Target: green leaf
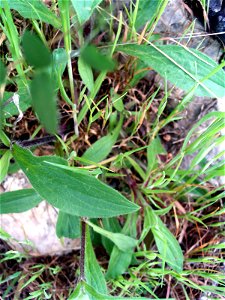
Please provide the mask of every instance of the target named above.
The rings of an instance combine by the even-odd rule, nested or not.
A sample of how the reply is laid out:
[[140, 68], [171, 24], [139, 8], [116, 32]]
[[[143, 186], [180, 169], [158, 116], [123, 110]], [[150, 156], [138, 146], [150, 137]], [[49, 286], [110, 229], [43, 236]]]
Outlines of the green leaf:
[[7, 74], [5, 65], [3, 64], [1, 60], [0, 61], [0, 85], [4, 84], [5, 82], [6, 76]]
[[154, 169], [158, 166], [158, 155], [161, 154], [165, 154], [166, 152], [160, 141], [159, 137], [156, 137], [155, 139], [151, 141], [147, 148], [147, 154], [148, 168], [148, 172], [149, 172]]
[[[107, 231], [116, 232], [120, 232], [122, 228], [121, 227], [117, 218], [113, 217], [115, 218], [106, 218], [102, 219], [103, 226]], [[110, 255], [113, 249], [114, 245], [114, 243], [106, 237], [102, 236], [102, 243], [108, 254]]]
[[[29, 87], [24, 84], [22, 80], [18, 80], [17, 82], [16, 80], [16, 84], [15, 88], [17, 89], [17, 92], [16, 92], [19, 96], [19, 106], [21, 111], [23, 112], [25, 111], [31, 106], [32, 102], [31, 96], [29, 92]], [[6, 104], [3, 108], [3, 110], [5, 118], [8, 118], [14, 115], [18, 115], [20, 113], [19, 112], [16, 106], [13, 102], [11, 102], [7, 104], [6, 103], [14, 94], [13, 92], [4, 92], [2, 103], [4, 103]]]
[[81, 24], [85, 23], [91, 16], [94, 10], [102, 1], [103, 0], [78, 0], [80, 1], [75, 0], [71, 0], [72, 4], [77, 15], [78, 19], [80, 23]]
[[54, 50], [52, 54], [53, 56], [53, 67], [56, 73], [60, 75], [61, 77], [63, 74], [63, 73], [65, 70], [68, 60], [67, 54], [65, 49], [63, 48], [58, 48]]
[[105, 279], [100, 267], [97, 261], [92, 245], [89, 228], [85, 223], [86, 229], [85, 250], [85, 263], [84, 267], [85, 279], [87, 283], [93, 287], [96, 291], [100, 293], [107, 294], [107, 288]]
[[137, 15], [135, 23], [135, 27], [137, 30], [141, 27], [145, 25], [147, 21], [148, 22], [151, 23], [157, 16], [159, 8], [160, 8], [165, 0], [152, 1], [140, 0], [139, 0], [138, 9]]
[[53, 134], [57, 132], [58, 126], [57, 114], [56, 97], [54, 87], [54, 83], [50, 74], [46, 72], [42, 72], [36, 74], [31, 84], [31, 92], [33, 107], [38, 116], [39, 119], [48, 132]]
[[[134, 250], [134, 247], [125, 252], [120, 250], [116, 245], [115, 245], [110, 256], [109, 264], [108, 269], [106, 275], [106, 279], [114, 279], [125, 272], [131, 263]], [[126, 222], [122, 230], [123, 235], [124, 234], [129, 234], [134, 237], [136, 234], [136, 226], [137, 214], [129, 214], [127, 218]]]
[[123, 118], [121, 118], [118, 124], [114, 130], [107, 135], [101, 138], [92, 145], [91, 146], [91, 147], [86, 150], [82, 157], [82, 159], [97, 163], [105, 159], [111, 151], [113, 146], [116, 142], [120, 132], [123, 122]]
[[50, 51], [49, 50], [39, 38], [38, 36], [34, 34], [29, 31], [25, 31], [22, 38], [22, 46], [25, 58], [28, 64], [38, 69], [48, 67], [52, 62], [52, 56]]
[[[130, 298], [119, 297], [106, 295], [98, 292], [91, 286], [85, 282], [79, 282], [74, 291], [70, 296], [68, 299], [69, 300], [87, 300], [91, 298], [87, 298], [87, 293], [93, 297], [92, 299], [99, 300], [124, 300], [128, 299], [133, 300], [147, 300], [150, 298], [140, 297], [128, 297]], [[168, 300], [176, 300], [173, 298], [168, 298], [166, 299]], [[161, 298], [159, 299], [162, 300], [167, 300], [162, 298]]]
[[73, 215], [59, 211], [56, 227], [56, 233], [58, 237], [58, 238], [65, 237], [72, 239], [74, 239], [80, 237], [80, 218], [74, 215]]
[[89, 65], [95, 69], [99, 71], [113, 71], [115, 67], [115, 61], [111, 58], [107, 56], [102, 54], [94, 45], [88, 45], [82, 50], [81, 55], [82, 58], [85, 63]]
[[133, 248], [137, 246], [137, 240], [134, 239], [130, 237], [120, 233], [114, 233], [106, 230], [88, 221], [87, 220], [87, 224], [93, 228], [93, 230], [102, 235], [106, 237], [112, 241], [118, 248], [120, 250], [124, 252], [132, 250]]
[[130, 55], [137, 57], [144, 62], [147, 66], [152, 68], [158, 72], [162, 76], [178, 87], [186, 91], [190, 91], [195, 85], [196, 87], [195, 94], [199, 96], [212, 96], [220, 98], [225, 97], [224, 81], [225, 83], [225, 72], [221, 69], [205, 80], [202, 80], [217, 68], [218, 64], [206, 55], [197, 50], [174, 45], [152, 46], [142, 45], [128, 45], [120, 46], [116, 49]]
[[[61, 28], [61, 24], [57, 16], [49, 10], [43, 2], [39, 0], [7, 0], [8, 4], [10, 8], [16, 10], [22, 17], [30, 19], [35, 19], [52, 25], [56, 28]], [[0, 0], [0, 7], [4, 9], [4, 1], [6, 0]]]
[[37, 193], [34, 189], [22, 189], [24, 190], [19, 190], [10, 192], [6, 192], [2, 194], [1, 193], [0, 202], [0, 214], [14, 213], [18, 213], [26, 211], [38, 205], [42, 200], [42, 199]]
[[22, 148], [15, 144], [13, 147], [13, 155], [16, 160], [38, 193], [52, 205], [67, 213], [79, 216], [96, 218], [103, 217], [110, 217], [125, 214], [136, 211], [140, 208], [137, 205], [129, 201], [118, 192], [105, 184], [104, 184], [94, 177], [81, 172], [74, 172], [72, 167], [71, 171], [63, 169], [48, 163], [49, 162], [57, 163], [54, 157], [44, 156], [46, 157], [36, 157], [28, 150]]
[[155, 241], [159, 252], [166, 263], [171, 266], [172, 269], [179, 273], [182, 272], [183, 268], [183, 264], [184, 260], [182, 251], [178, 242], [174, 236], [163, 223], [161, 220], [154, 212], [150, 207], [145, 207], [146, 211], [145, 211], [147, 219], [148, 219], [149, 227], [151, 230], [154, 236]]
[[78, 60], [78, 70], [81, 78], [85, 85], [88, 87], [89, 91], [92, 91], [94, 87], [94, 79], [92, 70], [89, 64], [86, 63], [82, 57], [79, 57]]
[[10, 160], [12, 156], [11, 152], [10, 151], [9, 149], [8, 151], [6, 151], [0, 159], [0, 182], [1, 184], [7, 174], [9, 166]]

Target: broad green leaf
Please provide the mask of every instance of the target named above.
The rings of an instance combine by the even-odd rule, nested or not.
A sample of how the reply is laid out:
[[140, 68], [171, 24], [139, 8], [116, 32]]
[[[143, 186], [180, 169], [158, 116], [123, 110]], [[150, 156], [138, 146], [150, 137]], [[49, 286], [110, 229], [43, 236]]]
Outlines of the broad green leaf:
[[91, 147], [86, 150], [82, 157], [83, 159], [97, 163], [103, 160], [108, 156], [111, 151], [113, 146], [116, 142], [120, 132], [123, 122], [123, 118], [121, 118], [118, 124], [114, 130], [107, 135], [101, 138], [92, 145], [91, 146]]
[[[39, 20], [46, 23], [53, 25], [56, 28], [61, 28], [61, 24], [57, 16], [52, 12], [48, 9], [46, 5], [44, 5], [43, 1], [37, 0], [7, 0], [10, 9], [13, 9], [17, 11], [21, 16], [25, 18]], [[6, 0], [0, 0], [0, 7], [4, 9], [4, 3]]]
[[80, 23], [81, 24], [85, 23], [91, 16], [94, 10], [102, 1], [103, 0], [78, 0], [80, 1], [75, 0], [71, 0], [72, 4], [77, 15], [78, 19]]
[[88, 221], [87, 220], [87, 224], [93, 228], [93, 230], [111, 240], [118, 248], [120, 250], [124, 252], [132, 250], [136, 245], [137, 247], [137, 240], [134, 239], [130, 237], [120, 233], [116, 233], [110, 232]]
[[130, 213], [138, 210], [140, 208], [137, 205], [129, 201], [118, 192], [100, 181], [96, 178], [81, 172], [78, 173], [60, 168], [54, 165], [48, 164], [49, 161], [53, 163], [58, 163], [52, 156], [39, 157], [33, 156], [29, 150], [22, 148], [15, 144], [13, 147], [13, 155], [16, 160], [38, 193], [52, 205], [67, 213], [79, 216], [96, 218], [103, 217], [110, 217]]
[[158, 155], [161, 154], [165, 154], [166, 152], [160, 141], [159, 137], [157, 137], [153, 140], [152, 140], [150, 144], [148, 145], [147, 150], [148, 170], [148, 172], [149, 172], [154, 169], [158, 166]]
[[59, 211], [56, 227], [56, 233], [58, 237], [58, 238], [65, 237], [72, 239], [74, 239], [80, 237], [80, 218], [74, 215], [73, 215]]
[[105, 279], [95, 255], [92, 245], [89, 228], [86, 224], [86, 229], [85, 250], [85, 263], [84, 267], [85, 279], [88, 284], [93, 287], [96, 291], [100, 293], [107, 294], [107, 288]]
[[145, 211], [147, 219], [148, 219], [149, 227], [151, 230], [154, 236], [155, 241], [159, 252], [166, 263], [171, 266], [172, 269], [179, 273], [182, 272], [184, 259], [182, 251], [178, 242], [174, 236], [163, 223], [161, 220], [154, 212], [150, 207], [146, 207], [146, 211]]
[[141, 28], [140, 27], [144, 26], [147, 22], [151, 23], [157, 16], [159, 8], [160, 8], [165, 0], [152, 1], [140, 0], [139, 0], [138, 9], [137, 15], [135, 23], [135, 27], [137, 30]]
[[[122, 228], [121, 227], [117, 218], [113, 217], [115, 218], [106, 218], [102, 219], [103, 226], [107, 231], [116, 232], [120, 232]], [[114, 243], [106, 237], [102, 236], [102, 243], [108, 254], [110, 255], [113, 249], [114, 245]]]
[[115, 61], [111, 58], [103, 54], [93, 45], [88, 45], [83, 49], [81, 53], [81, 57], [85, 63], [89, 65], [93, 68], [99, 71], [113, 71], [115, 67]]
[[42, 73], [37, 73], [32, 81], [31, 86], [31, 92], [33, 107], [38, 116], [39, 119], [48, 132], [53, 134], [57, 132], [58, 127], [57, 108], [56, 98], [53, 79], [49, 73], [45, 72], [40, 72]]
[[9, 150], [5, 152], [0, 159], [0, 182], [1, 184], [7, 174], [9, 166], [10, 160], [12, 156], [11, 152], [9, 151], [11, 150]]
[[82, 57], [79, 57], [78, 60], [78, 70], [81, 78], [85, 85], [88, 87], [89, 91], [92, 91], [94, 86], [94, 79], [92, 70], [89, 64], [86, 63]]
[[6, 192], [0, 195], [0, 214], [14, 213], [18, 213], [26, 211], [38, 205], [42, 200], [42, 199], [37, 193], [34, 189], [22, 189], [24, 190], [19, 190], [10, 192]]
[[[16, 84], [15, 88], [17, 89], [17, 92], [16, 92], [19, 96], [19, 106], [21, 111], [23, 112], [27, 110], [31, 105], [32, 103], [31, 96], [29, 92], [29, 87], [25, 86], [22, 80], [18, 80], [17, 82], [16, 80]], [[6, 104], [3, 108], [4, 116], [6, 118], [8, 118], [14, 115], [18, 115], [20, 113], [19, 112], [16, 106], [13, 102], [9, 102], [8, 104], [5, 103], [15, 94], [12, 92], [4, 92], [2, 103], [4, 103]]]
[[25, 31], [22, 38], [22, 46], [25, 58], [28, 64], [38, 69], [48, 67], [52, 62], [52, 56], [50, 51], [49, 50], [39, 38], [38, 36], [34, 34], [29, 31]]
[[4, 84], [5, 82], [7, 72], [6, 74], [6, 68], [4, 64], [3, 64], [1, 60], [0, 61], [0, 85]]
[[[125, 272], [131, 263], [134, 250], [134, 247], [127, 251], [126, 252], [122, 251], [115, 245], [110, 256], [109, 264], [108, 269], [106, 275], [106, 279], [114, 279]], [[133, 237], [137, 236], [136, 235], [136, 226], [137, 214], [129, 214], [127, 218], [126, 222], [121, 232], [121, 233], [125, 234], [129, 234]]]
[[137, 57], [144, 62], [147, 66], [152, 68], [176, 86], [186, 91], [190, 91], [195, 85], [196, 87], [195, 94], [199, 96], [212, 96], [220, 98], [225, 97], [224, 81], [225, 83], [225, 72], [221, 69], [205, 80], [202, 80], [218, 67], [218, 64], [206, 55], [197, 50], [174, 45], [153, 46], [153, 45], [128, 45], [120, 46], [116, 49], [130, 55]]

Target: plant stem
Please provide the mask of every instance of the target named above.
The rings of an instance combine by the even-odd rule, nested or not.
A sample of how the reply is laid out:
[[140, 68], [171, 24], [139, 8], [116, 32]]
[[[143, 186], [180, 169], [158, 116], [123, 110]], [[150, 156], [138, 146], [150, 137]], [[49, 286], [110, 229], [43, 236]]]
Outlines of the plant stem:
[[85, 280], [85, 273], [84, 269], [85, 263], [85, 251], [86, 235], [86, 227], [87, 225], [83, 219], [81, 217], [81, 242], [80, 259], [80, 281]]

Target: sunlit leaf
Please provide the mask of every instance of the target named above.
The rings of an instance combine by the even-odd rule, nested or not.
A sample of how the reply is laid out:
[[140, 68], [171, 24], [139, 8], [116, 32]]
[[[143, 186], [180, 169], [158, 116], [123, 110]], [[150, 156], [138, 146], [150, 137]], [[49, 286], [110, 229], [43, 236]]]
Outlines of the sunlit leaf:
[[220, 98], [225, 97], [224, 81], [225, 83], [225, 72], [221, 69], [213, 74], [205, 80], [203, 79], [217, 68], [218, 64], [206, 55], [197, 50], [174, 45], [159, 45], [155, 46], [145, 45], [124, 45], [117, 48], [118, 50], [138, 58], [144, 62], [147, 66], [152, 68], [176, 86], [186, 91], [190, 91], [195, 85], [196, 87], [195, 94], [199, 96], [212, 96]]
[[13, 155], [16, 160], [38, 193], [51, 204], [62, 211], [73, 215], [97, 218], [100, 217], [110, 217], [125, 214], [136, 211], [140, 208], [137, 205], [129, 201], [118, 192], [95, 178], [85, 173], [66, 170], [50, 164], [51, 162], [57, 164], [56, 158], [51, 156], [39, 157], [33, 156], [30, 151], [22, 148], [15, 144], [13, 147]]

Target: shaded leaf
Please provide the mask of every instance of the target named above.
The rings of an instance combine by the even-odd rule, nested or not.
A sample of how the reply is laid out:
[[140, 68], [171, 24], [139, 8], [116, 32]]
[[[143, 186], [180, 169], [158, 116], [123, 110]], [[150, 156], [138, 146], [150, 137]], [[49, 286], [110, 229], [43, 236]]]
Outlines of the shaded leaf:
[[25, 31], [22, 38], [22, 46], [25, 58], [28, 64], [35, 67], [36, 68], [45, 68], [49, 66], [51, 64], [52, 60], [52, 56], [50, 51], [49, 50], [39, 38], [38, 36], [34, 34], [29, 31]]
[[5, 82], [6, 77], [7, 73], [6, 72], [6, 68], [2, 61], [0, 59], [0, 85], [4, 84]]
[[22, 189], [24, 190], [19, 190], [10, 192], [6, 192], [2, 194], [1, 193], [0, 202], [0, 214], [14, 213], [18, 213], [26, 211], [38, 205], [42, 200], [42, 199], [37, 193], [34, 189]]
[[85, 263], [84, 267], [85, 277], [86, 282], [93, 287], [96, 291], [100, 293], [107, 294], [107, 288], [105, 279], [100, 267], [97, 261], [92, 245], [90, 235], [89, 227], [85, 224], [86, 228], [85, 250]]
[[216, 69], [215, 68], [219, 65], [206, 55], [195, 49], [189, 49], [175, 45], [152, 46], [144, 45], [126, 45], [117, 47], [117, 50], [122, 51], [130, 55], [137, 57], [143, 61], [147, 66], [152, 68], [157, 71], [160, 75], [164, 77], [180, 88], [186, 91], [190, 91], [194, 86], [198, 85], [194, 93], [199, 96], [212, 96], [220, 98], [224, 97], [225, 93], [224, 87], [225, 77], [225, 72], [221, 69], [207, 79], [202, 82], [199, 82]]
[[[105, 218], [103, 219], [102, 220], [103, 226], [107, 231], [116, 232], [120, 232], [122, 228], [121, 227], [117, 218]], [[113, 249], [114, 245], [114, 243], [106, 237], [102, 236], [102, 243], [108, 254], [110, 255]]]
[[30, 181], [33, 186], [42, 197], [51, 204], [64, 212], [75, 215], [80, 216], [97, 218], [100, 217], [110, 217], [133, 212], [139, 209], [139, 207], [128, 200], [118, 192], [105, 184], [104, 184], [94, 177], [81, 172], [75, 173], [73, 168], [69, 171], [50, 164], [48, 162], [57, 163], [53, 157], [46, 156], [44, 157], [36, 157], [28, 150], [22, 148], [15, 144], [13, 147], [13, 155], [16, 160]]
[[102, 71], [113, 71], [115, 67], [115, 61], [111, 58], [107, 56], [102, 54], [94, 45], [88, 45], [82, 50], [81, 55], [82, 58], [84, 62], [92, 67], [97, 70]]
[[56, 97], [54, 87], [54, 83], [50, 74], [46, 72], [37, 73], [34, 78], [31, 84], [31, 92], [33, 107], [38, 116], [39, 119], [48, 132], [53, 134], [57, 132], [58, 127], [57, 112], [57, 108]]
[[12, 156], [11, 152], [9, 151], [11, 150], [9, 150], [5, 152], [0, 159], [0, 182], [1, 184], [7, 174], [9, 166], [10, 160]]
[[132, 250], [136, 245], [137, 247], [137, 240], [134, 239], [130, 237], [120, 233], [114, 233], [106, 230], [92, 223], [87, 221], [87, 222], [93, 229], [93, 230], [102, 235], [106, 237], [112, 241], [118, 248], [120, 250], [124, 252]]
[[[114, 279], [125, 272], [129, 266], [132, 261], [133, 251], [134, 253], [134, 248], [130, 248], [130, 250], [125, 252], [121, 251], [117, 246], [114, 246], [111, 254], [110, 257], [108, 268], [106, 275], [106, 279]], [[134, 237], [136, 236], [136, 226], [137, 214], [129, 214], [127, 218], [126, 222], [121, 232], [126, 235], [129, 234]]]
[[88, 87], [89, 91], [92, 91], [94, 86], [94, 79], [92, 70], [89, 64], [86, 63], [82, 57], [79, 57], [78, 60], [78, 70], [81, 78], [85, 85]]
[[120, 132], [123, 122], [123, 118], [121, 118], [118, 124], [114, 130], [107, 135], [101, 138], [93, 144], [92, 144], [90, 148], [88, 148], [82, 156], [83, 159], [98, 163], [99, 162], [105, 159], [111, 151], [113, 146], [116, 142]]
[[78, 19], [81, 24], [85, 23], [91, 16], [93, 12], [96, 7], [97, 6], [103, 1], [101, 0], [78, 0], [80, 1], [75, 0], [71, 0], [73, 6], [75, 11], [76, 11]]
[[[52, 25], [56, 28], [60, 28], [61, 24], [57, 16], [44, 5], [43, 1], [37, 0], [7, 0], [8, 4], [10, 8], [16, 10], [22, 17], [30, 19], [35, 19]], [[6, 0], [0, 0], [0, 7], [4, 9], [4, 1]]]
[[68, 59], [66, 51], [64, 48], [58, 48], [54, 50], [52, 54], [53, 58], [53, 67], [56, 73], [62, 76], [65, 69], [66, 68]]
[[58, 238], [65, 237], [72, 239], [74, 239], [80, 237], [80, 218], [74, 215], [73, 215], [59, 211], [56, 227], [56, 233], [58, 237]]

